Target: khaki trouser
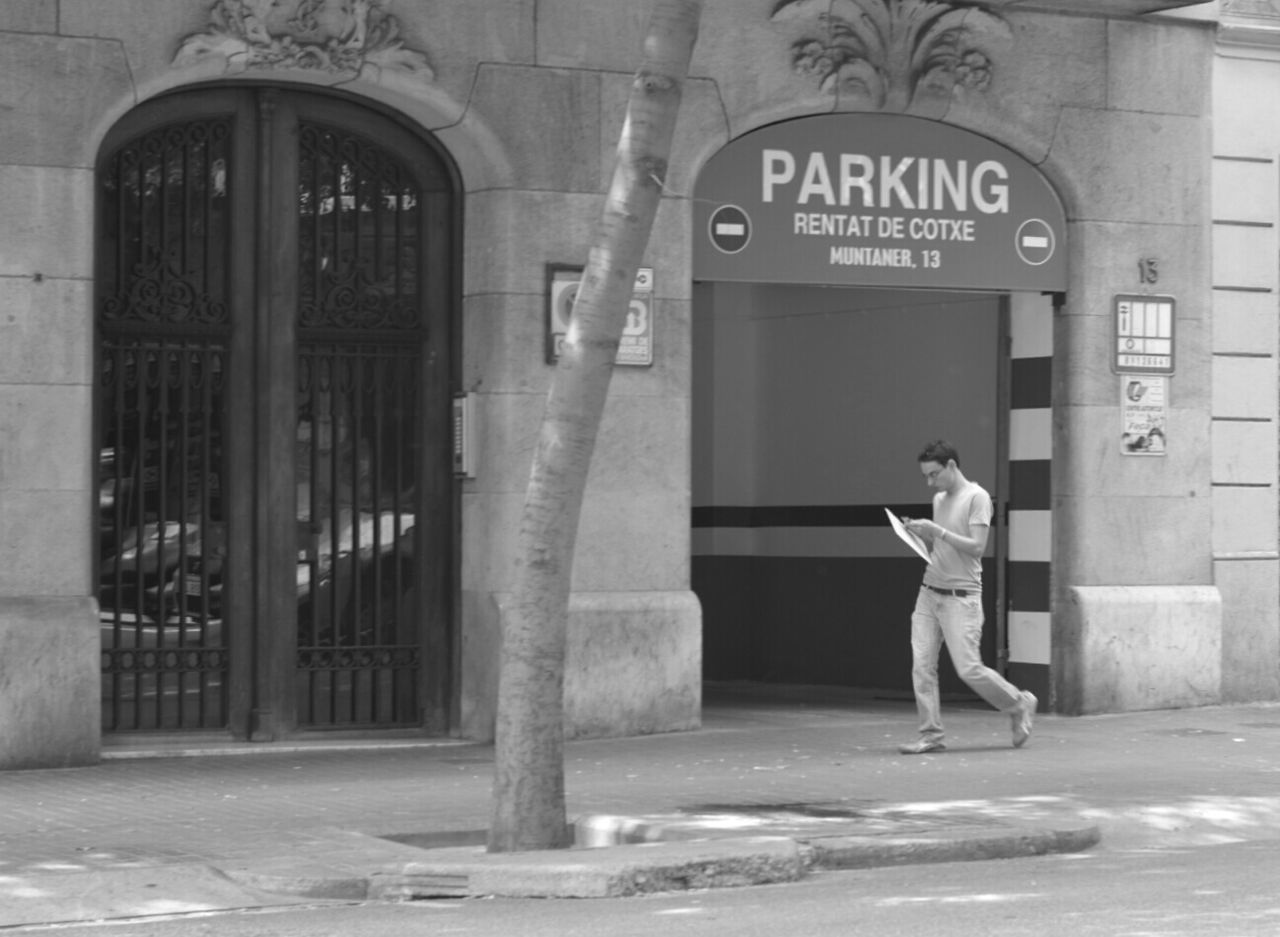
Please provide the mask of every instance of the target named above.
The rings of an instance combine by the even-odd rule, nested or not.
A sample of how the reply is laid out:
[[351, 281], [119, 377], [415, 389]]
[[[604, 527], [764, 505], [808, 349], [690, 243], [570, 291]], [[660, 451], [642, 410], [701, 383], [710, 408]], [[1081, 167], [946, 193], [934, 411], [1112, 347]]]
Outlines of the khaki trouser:
[[1001, 712], [1013, 714], [1021, 703], [1021, 692], [994, 670], [982, 663], [980, 645], [984, 619], [981, 596], [976, 592], [963, 597], [943, 595], [932, 591], [922, 585], [913, 611], [911, 639], [913, 658], [912, 678], [922, 737], [929, 740], [941, 740], [943, 736], [937, 670], [941, 646], [945, 642], [957, 674], [976, 693]]

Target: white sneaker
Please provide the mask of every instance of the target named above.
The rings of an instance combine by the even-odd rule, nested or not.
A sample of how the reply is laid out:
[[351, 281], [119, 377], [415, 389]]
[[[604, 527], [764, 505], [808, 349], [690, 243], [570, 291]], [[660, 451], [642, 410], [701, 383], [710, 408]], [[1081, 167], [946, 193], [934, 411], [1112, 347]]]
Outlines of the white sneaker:
[[945, 743], [939, 739], [927, 738], [922, 738], [915, 742], [903, 744], [899, 746], [899, 752], [903, 754], [921, 754], [944, 751], [946, 747]]
[[1038, 705], [1038, 698], [1029, 691], [1023, 691], [1018, 709], [1011, 714], [1013, 747], [1018, 748], [1023, 746], [1029, 738], [1032, 731], [1034, 718]]

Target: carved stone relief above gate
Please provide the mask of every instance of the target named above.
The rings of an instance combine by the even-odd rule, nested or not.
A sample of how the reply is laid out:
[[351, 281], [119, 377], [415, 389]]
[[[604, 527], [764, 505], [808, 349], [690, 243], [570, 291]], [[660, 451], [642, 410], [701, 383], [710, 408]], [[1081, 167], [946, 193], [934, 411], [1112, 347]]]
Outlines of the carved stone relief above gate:
[[918, 99], [952, 95], [961, 90], [984, 92], [992, 82], [997, 51], [1013, 37], [1006, 20], [986, 3], [934, 0], [777, 0], [771, 20], [801, 31], [790, 47], [792, 70], [816, 82], [830, 94], [850, 93], [865, 97], [875, 109], [891, 112], [906, 112]]
[[173, 63], [180, 68], [222, 57], [229, 72], [257, 69], [301, 68], [354, 77], [368, 69], [401, 72], [428, 83], [435, 77], [424, 53], [407, 48], [401, 39], [399, 21], [382, 8], [382, 0], [218, 0], [211, 6], [206, 30], [183, 38]]

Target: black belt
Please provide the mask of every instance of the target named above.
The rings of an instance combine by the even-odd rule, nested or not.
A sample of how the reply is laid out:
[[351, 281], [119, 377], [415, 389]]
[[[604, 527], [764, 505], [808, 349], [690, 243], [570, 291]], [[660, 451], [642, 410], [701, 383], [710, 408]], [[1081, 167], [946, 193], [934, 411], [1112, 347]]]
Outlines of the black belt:
[[922, 582], [923, 587], [941, 595], [960, 597], [966, 597], [972, 594], [977, 594], [970, 590], [957, 589], [955, 590], [938, 588]]

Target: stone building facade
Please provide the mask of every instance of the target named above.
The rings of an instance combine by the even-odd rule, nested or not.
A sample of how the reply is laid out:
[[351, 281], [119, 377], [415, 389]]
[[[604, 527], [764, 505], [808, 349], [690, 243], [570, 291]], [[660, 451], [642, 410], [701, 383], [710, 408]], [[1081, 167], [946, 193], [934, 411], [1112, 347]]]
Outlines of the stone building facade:
[[[952, 434], [1003, 509], [988, 572], [992, 658], [1063, 714], [1280, 697], [1276, 476], [1276, 234], [1280, 115], [1260, 87], [1274, 87], [1276, 6], [1264, 0], [1199, 5], [1151, 0], [950, 3], [921, 0], [707, 0], [657, 222], [636, 291], [588, 489], [573, 580], [566, 700], [570, 736], [675, 731], [698, 726], [703, 678], [813, 683], [902, 692], [904, 622], [920, 569], [885, 526], [882, 506], [922, 510], [914, 453], [926, 437]], [[0, 140], [0, 430], [0, 768], [86, 764], [124, 737], [202, 734], [267, 742], [314, 733], [393, 731], [489, 738], [494, 714], [500, 610], [512, 584], [514, 534], [556, 343], [600, 210], [650, 5], [610, 0], [9, 0], [0, 10], [5, 133]], [[785, 222], [750, 236], [775, 239], [778, 271], [733, 266], [751, 221], [723, 215], [729, 166], [764, 140], [766, 162], [746, 165], [796, 201]], [[997, 253], [987, 222], [1015, 216], [1033, 188], [1049, 207]], [[810, 247], [827, 259], [817, 275], [792, 265]], [[788, 140], [815, 140], [788, 176]]]

